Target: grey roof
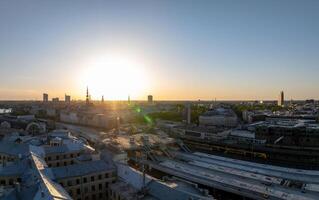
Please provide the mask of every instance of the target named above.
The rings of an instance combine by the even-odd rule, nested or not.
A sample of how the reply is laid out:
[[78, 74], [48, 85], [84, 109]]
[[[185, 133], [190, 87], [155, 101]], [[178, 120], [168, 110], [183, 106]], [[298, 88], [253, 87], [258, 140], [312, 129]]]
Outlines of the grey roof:
[[64, 178], [73, 177], [82, 176], [90, 174], [97, 172], [106, 171], [115, 169], [113, 165], [111, 164], [106, 163], [105, 161], [99, 160], [97, 161], [87, 162], [83, 163], [66, 166], [61, 167], [51, 168], [52, 172], [54, 175], [55, 179], [60, 179]]
[[201, 194], [198, 189], [196, 189], [190, 185], [186, 184], [187, 183], [178, 182], [174, 181], [174, 187], [172, 187], [164, 183], [157, 181], [152, 180], [147, 186], [148, 192], [148, 193], [157, 199], [162, 200], [168, 200], [189, 199], [214, 199], [210, 197], [206, 197]]
[[0, 175], [1, 177], [8, 176], [18, 176], [23, 174], [26, 169], [27, 162], [25, 159], [24, 161], [15, 163], [14, 164], [3, 167], [0, 167]]
[[9, 155], [18, 156], [19, 154], [23, 156], [28, 155], [30, 154], [29, 149], [29, 145], [27, 144], [20, 144], [12, 142], [6, 141], [5, 142], [1, 141], [0, 144], [0, 153], [4, 153]]
[[52, 154], [61, 153], [65, 153], [70, 151], [68, 147], [66, 145], [62, 145], [60, 146], [47, 146], [43, 148], [46, 155], [47, 154]]

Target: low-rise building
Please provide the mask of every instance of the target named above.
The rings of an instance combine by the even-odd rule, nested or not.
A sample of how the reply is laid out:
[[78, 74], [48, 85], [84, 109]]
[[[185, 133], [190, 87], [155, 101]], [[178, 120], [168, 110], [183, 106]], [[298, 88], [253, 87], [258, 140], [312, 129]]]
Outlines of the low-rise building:
[[60, 167], [51, 168], [51, 170], [55, 180], [66, 189], [72, 198], [76, 200], [84, 199], [85, 200], [98, 200], [107, 199], [108, 193], [109, 184], [115, 182], [116, 178], [115, 168], [113, 164], [104, 162], [106, 161], [98, 160], [100, 161], [95, 161], [72, 165]]
[[270, 144], [274, 144], [290, 146], [309, 147], [318, 147], [319, 141], [319, 125], [313, 120], [294, 120], [288, 119], [290, 120], [279, 120], [267, 122], [267, 121], [261, 123], [257, 123], [254, 128], [255, 128], [255, 135], [256, 139], [265, 140]]
[[212, 126], [231, 127], [236, 127], [238, 124], [238, 118], [236, 114], [230, 109], [221, 107], [219, 108], [212, 109], [206, 112], [199, 116], [199, 125], [202, 126]]

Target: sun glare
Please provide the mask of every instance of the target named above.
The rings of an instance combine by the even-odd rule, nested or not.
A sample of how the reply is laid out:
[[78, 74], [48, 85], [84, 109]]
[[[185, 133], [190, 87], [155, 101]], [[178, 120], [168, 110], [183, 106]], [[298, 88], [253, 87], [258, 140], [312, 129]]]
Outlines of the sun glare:
[[87, 66], [82, 77], [82, 85], [86, 85], [89, 87], [92, 98], [96, 99], [100, 99], [103, 94], [105, 99], [116, 100], [127, 99], [128, 95], [134, 98], [139, 98], [147, 88], [148, 84], [147, 77], [145, 73], [145, 69], [142, 63], [138, 62], [134, 59], [130, 59], [127, 57], [123, 57], [111, 55], [107, 56], [104, 56], [96, 59]]

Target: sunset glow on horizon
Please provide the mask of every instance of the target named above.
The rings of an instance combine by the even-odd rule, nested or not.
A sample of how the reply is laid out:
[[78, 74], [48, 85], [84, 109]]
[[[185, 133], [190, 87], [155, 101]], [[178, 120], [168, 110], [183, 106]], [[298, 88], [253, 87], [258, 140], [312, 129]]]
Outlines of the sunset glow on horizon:
[[129, 95], [130, 97], [135, 99], [142, 98], [146, 95], [145, 93], [150, 85], [147, 74], [142, 62], [135, 59], [131, 58], [127, 55], [120, 55], [108, 54], [106, 55], [98, 56], [89, 61], [87, 65], [79, 76], [78, 78], [80, 83], [79, 85], [81, 89], [82, 88], [89, 87], [91, 96], [94, 99], [101, 99], [102, 95], [108, 100], [120, 100], [127, 99]]
[[284, 90], [288, 99], [303, 99], [308, 98], [319, 99], [318, 77], [319, 49], [319, 20], [319, 2], [306, 3], [295, 1], [254, 1], [244, 0], [240, 2], [209, 1], [197, 2], [186, 0], [182, 3], [178, 1], [143, 1], [139, 2], [125, 1], [98, 1], [94, 3], [85, 1], [34, 1], [33, 5], [23, 1], [18, 3], [5, 0], [0, 2], [0, 67], [1, 71], [0, 92], [0, 100], [40, 100], [43, 93], [48, 93], [50, 98], [57, 97], [64, 98], [64, 94], [69, 94], [74, 99], [85, 99], [86, 87], [89, 87], [92, 99], [100, 100], [103, 94], [106, 100], [125, 100], [129, 97], [136, 100], [145, 100], [150, 93], [157, 100], [240, 100], [276, 100], [279, 91]]

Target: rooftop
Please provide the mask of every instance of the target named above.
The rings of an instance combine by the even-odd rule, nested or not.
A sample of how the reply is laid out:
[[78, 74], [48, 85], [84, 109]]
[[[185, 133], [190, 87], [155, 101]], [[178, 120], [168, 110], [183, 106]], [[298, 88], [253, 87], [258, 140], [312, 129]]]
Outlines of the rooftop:
[[51, 168], [51, 170], [56, 180], [57, 179], [61, 179], [71, 177], [75, 177], [82, 176], [97, 172], [114, 170], [115, 169], [113, 165], [110, 163], [106, 163], [105, 161], [99, 160], [98, 161], [94, 161], [77, 164], [67, 166]]
[[25, 144], [20, 144], [12, 142], [6, 141], [7, 142], [0, 141], [0, 153], [2, 153], [14, 156], [20, 156], [18, 155], [24, 156], [29, 154], [29, 145]]
[[223, 116], [234, 117], [237, 115], [229, 108], [225, 108], [221, 107], [219, 108], [211, 109], [202, 114], [201, 116], [207, 117], [210, 116]]

